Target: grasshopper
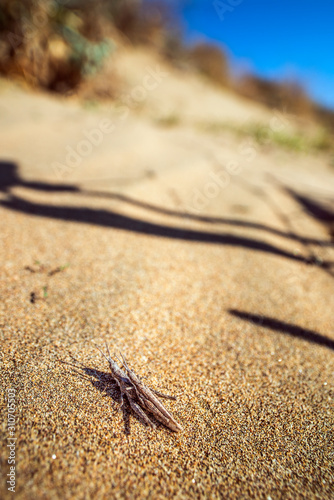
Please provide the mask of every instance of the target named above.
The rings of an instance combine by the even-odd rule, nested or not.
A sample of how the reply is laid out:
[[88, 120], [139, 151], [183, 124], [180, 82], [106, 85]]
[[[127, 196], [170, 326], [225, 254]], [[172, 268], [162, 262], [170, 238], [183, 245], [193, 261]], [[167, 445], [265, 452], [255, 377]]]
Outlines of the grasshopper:
[[156, 419], [175, 432], [183, 430], [181, 426], [177, 423], [173, 417], [166, 409], [159, 400], [157, 396], [167, 399], [175, 400], [175, 397], [163, 394], [147, 387], [136, 373], [130, 369], [124, 356], [120, 353], [122, 361], [115, 355], [116, 359], [121, 363], [121, 368], [111, 357], [108, 344], [106, 345], [108, 356], [106, 356], [100, 347], [96, 346], [109, 363], [111, 374], [117, 385], [120, 391], [121, 397], [121, 409], [124, 404], [124, 396], [128, 401], [130, 406], [135, 413], [140, 416], [143, 421], [152, 428], [155, 428], [155, 424], [150, 419], [143, 410], [150, 412]]

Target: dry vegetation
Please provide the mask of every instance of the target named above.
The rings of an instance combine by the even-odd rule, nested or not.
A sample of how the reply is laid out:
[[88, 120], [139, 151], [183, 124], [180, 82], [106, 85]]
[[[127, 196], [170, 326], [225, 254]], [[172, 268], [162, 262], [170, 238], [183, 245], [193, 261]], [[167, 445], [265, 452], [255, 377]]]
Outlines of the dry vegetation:
[[218, 47], [214, 45], [206, 43], [201, 43], [190, 49], [187, 54], [187, 58], [188, 62], [206, 76], [219, 85], [228, 86], [230, 82], [230, 77], [227, 59], [223, 51]]
[[234, 82], [231, 76], [226, 55], [220, 47], [207, 43], [202, 43], [190, 48], [184, 47], [178, 24], [164, 2], [152, 1], [144, 5], [142, 0], [48, 0], [44, 2], [36, 0], [0, 0], [0, 73], [9, 77], [21, 78], [30, 85], [65, 94], [76, 93], [87, 98], [114, 98], [120, 90], [123, 83], [118, 81], [117, 72], [113, 60], [113, 52], [119, 45], [138, 44], [150, 45], [173, 64], [185, 71], [198, 71], [216, 84], [227, 87], [248, 98], [259, 102], [269, 107], [283, 109], [287, 112], [318, 121], [326, 128], [319, 140], [319, 149], [331, 149], [332, 140], [327, 131], [332, 135], [334, 130], [334, 113], [313, 103], [302, 88], [297, 83], [268, 81], [253, 75], [247, 75]]

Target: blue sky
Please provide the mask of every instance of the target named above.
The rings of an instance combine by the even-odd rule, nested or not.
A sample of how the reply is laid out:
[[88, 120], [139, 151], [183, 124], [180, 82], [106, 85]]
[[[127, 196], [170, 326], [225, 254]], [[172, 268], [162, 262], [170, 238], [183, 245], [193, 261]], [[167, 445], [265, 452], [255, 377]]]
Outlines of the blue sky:
[[311, 97], [321, 104], [334, 109], [334, 0], [183, 0], [185, 1], [169, 0], [181, 14], [187, 41], [191, 42], [207, 40], [212, 40], [226, 47], [235, 71], [249, 70], [261, 76], [279, 79], [288, 78], [300, 81]]

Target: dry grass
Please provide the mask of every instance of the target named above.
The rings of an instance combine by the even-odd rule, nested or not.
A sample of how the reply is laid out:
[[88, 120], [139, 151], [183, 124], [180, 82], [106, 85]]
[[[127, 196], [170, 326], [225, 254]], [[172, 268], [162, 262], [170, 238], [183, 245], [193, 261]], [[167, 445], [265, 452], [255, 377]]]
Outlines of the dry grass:
[[[240, 94], [272, 108], [281, 109], [294, 114], [315, 119], [327, 129], [334, 130], [334, 113], [313, 103], [299, 84], [289, 82], [281, 83], [266, 80], [253, 75], [247, 75], [235, 83], [231, 81], [227, 58], [223, 50], [218, 46], [207, 43], [201, 43], [188, 50], [184, 45], [178, 24], [165, 2], [158, 1], [145, 4], [140, 0], [116, 0], [112, 2], [83, 0], [74, 7], [74, 3], [42, 2], [35, 0], [19, 0], [15, 2], [3, 0], [0, 7], [0, 73], [10, 77], [19, 77], [33, 86], [65, 94], [78, 93], [88, 99], [105, 99], [114, 98], [122, 84], [117, 78], [117, 69], [114, 64], [113, 53], [118, 45], [145, 44], [157, 51], [183, 71], [191, 69], [199, 72], [218, 85], [228, 86]], [[326, 150], [331, 149], [325, 133], [318, 141], [316, 148]]]
[[34, 0], [27, 0], [14, 3], [6, 2], [1, 8], [1, 19], [0, 38], [1, 56], [0, 72], [8, 76], [21, 77], [31, 85], [65, 93], [70, 90], [76, 88], [87, 75], [92, 74], [101, 68], [104, 60], [112, 51], [112, 45], [108, 37], [111, 31], [102, 23], [97, 6], [90, 8], [90, 12], [84, 8], [78, 12], [61, 6], [61, 4], [41, 3]]
[[295, 82], [279, 82], [267, 80], [254, 75], [246, 75], [240, 79], [236, 88], [241, 94], [254, 100], [262, 103], [271, 108], [275, 108], [284, 109], [288, 112], [294, 113], [300, 115], [310, 115], [313, 111], [313, 103], [299, 84]]
[[198, 71], [206, 76], [215, 83], [226, 86], [229, 82], [229, 72], [227, 59], [222, 49], [214, 45], [206, 43], [201, 43], [189, 50], [187, 59]]

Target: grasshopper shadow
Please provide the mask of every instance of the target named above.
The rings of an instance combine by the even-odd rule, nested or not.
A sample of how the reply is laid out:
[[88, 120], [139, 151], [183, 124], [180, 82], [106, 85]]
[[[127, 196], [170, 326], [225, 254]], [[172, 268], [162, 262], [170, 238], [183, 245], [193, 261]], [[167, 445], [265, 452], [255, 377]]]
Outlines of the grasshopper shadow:
[[[109, 373], [86, 367], [82, 367], [84, 372], [90, 379], [91, 385], [106, 396], [108, 396], [122, 409], [124, 426], [124, 432], [127, 436], [131, 434], [130, 416], [133, 416], [138, 421], [146, 427], [148, 426], [143, 419], [133, 411], [126, 397], [123, 400], [123, 404], [122, 406], [121, 392], [118, 385]], [[149, 412], [150, 420], [154, 420], [154, 425], [158, 428], [166, 430], [172, 433], [172, 431], [162, 424]]]
[[[75, 364], [64, 361], [60, 359], [58, 361], [63, 364], [71, 367], [70, 373], [75, 376], [80, 377], [90, 382], [91, 385], [105, 396], [111, 398], [112, 402], [112, 406], [115, 411], [121, 408], [121, 393], [110, 373], [94, 369], [86, 366], [74, 357], [70, 355], [70, 357]], [[124, 428], [124, 435], [130, 435], [131, 433], [130, 415], [132, 415], [141, 423], [145, 425], [143, 421], [133, 412], [126, 400], [122, 408], [122, 413]]]
[[133, 414], [135, 418], [140, 421], [139, 417], [133, 413], [127, 401], [122, 406], [121, 395], [120, 389], [118, 388], [117, 384], [109, 373], [86, 367], [83, 368], [84, 373], [88, 376], [93, 387], [99, 391], [105, 396], [109, 396], [112, 400], [114, 404], [112, 405], [115, 407], [121, 408], [123, 416], [124, 432], [127, 436], [131, 434], [130, 414]]
[[[129, 435], [131, 434], [131, 429], [130, 416], [132, 416], [139, 422], [146, 427], [148, 426], [143, 419], [133, 411], [129, 403], [126, 398], [123, 398], [124, 403], [122, 406], [121, 392], [116, 382], [110, 373], [88, 367], [72, 356], [69, 357], [76, 363], [74, 364], [59, 360], [61, 363], [72, 367], [71, 373], [81, 377], [90, 382], [92, 386], [105, 396], [109, 396], [112, 401], [112, 405], [115, 410], [118, 408], [122, 410], [123, 421], [124, 425], [124, 434]], [[150, 413], [150, 420], [153, 421], [156, 428], [163, 429], [170, 432], [172, 435], [172, 431], [165, 426], [160, 422]], [[81, 372], [78, 370], [79, 366], [80, 365]]]

